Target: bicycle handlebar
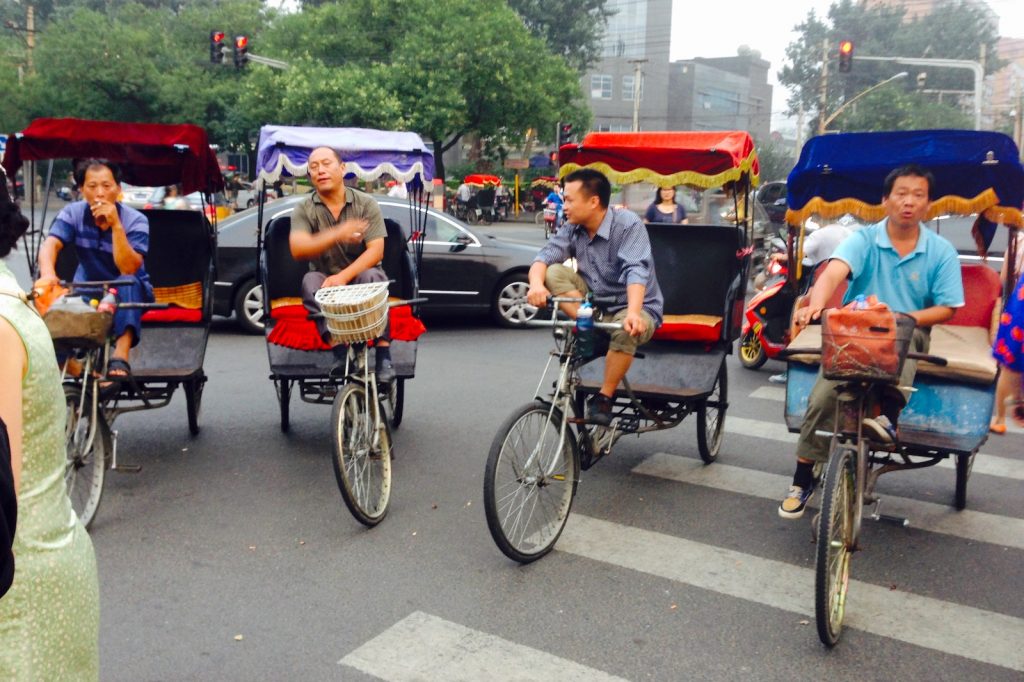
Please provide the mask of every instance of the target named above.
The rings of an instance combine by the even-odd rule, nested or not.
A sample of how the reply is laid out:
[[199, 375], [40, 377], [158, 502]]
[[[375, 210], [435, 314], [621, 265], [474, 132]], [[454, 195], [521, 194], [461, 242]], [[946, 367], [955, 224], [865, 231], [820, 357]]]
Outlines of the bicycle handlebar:
[[[795, 356], [804, 355], [821, 355], [823, 351], [819, 348], [795, 349], [788, 348], [781, 350], [777, 357], [785, 361]], [[943, 367], [948, 366], [948, 359], [942, 357], [924, 353], [912, 352], [908, 352], [906, 357], [909, 359], [920, 360]]]
[[[560, 320], [552, 317], [550, 320], [530, 320], [523, 323], [527, 326], [549, 328], [555, 327], [566, 328], [573, 328], [577, 325], [575, 320]], [[609, 331], [621, 330], [624, 326], [620, 323], [610, 322], [594, 322], [594, 328]]]

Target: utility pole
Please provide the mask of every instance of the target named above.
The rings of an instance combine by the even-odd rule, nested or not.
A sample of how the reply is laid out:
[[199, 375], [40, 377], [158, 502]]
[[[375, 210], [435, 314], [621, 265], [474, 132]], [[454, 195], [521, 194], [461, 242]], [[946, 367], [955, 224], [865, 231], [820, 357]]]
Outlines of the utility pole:
[[34, 72], [33, 65], [33, 50], [35, 46], [34, 11], [34, 5], [30, 3], [27, 5], [26, 26], [26, 43], [27, 47], [26, 58], [26, 62], [27, 70], [30, 76]]
[[827, 37], [822, 44], [822, 61], [821, 76], [819, 86], [819, 109], [817, 132], [820, 135], [825, 133], [825, 124], [827, 105], [828, 72], [829, 50], [830, 42]]
[[799, 106], [797, 122], [796, 143], [796, 148], [798, 156], [803, 146], [804, 139], [805, 119], [805, 110], [802, 101]]
[[639, 122], [640, 100], [641, 87], [643, 74], [642, 73], [642, 64], [647, 62], [647, 59], [628, 60], [634, 66], [633, 97], [633, 117], [632, 128], [633, 132], [639, 132]]

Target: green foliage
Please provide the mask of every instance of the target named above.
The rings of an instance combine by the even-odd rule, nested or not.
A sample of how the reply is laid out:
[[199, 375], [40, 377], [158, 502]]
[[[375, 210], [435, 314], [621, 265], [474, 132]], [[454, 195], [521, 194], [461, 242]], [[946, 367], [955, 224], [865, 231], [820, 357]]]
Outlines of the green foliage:
[[[994, 58], [998, 36], [979, 10], [967, 3], [945, 0], [928, 16], [904, 22], [904, 8], [888, 6], [873, 7], [851, 0], [839, 0], [830, 7], [827, 19], [821, 19], [812, 11], [795, 29], [801, 36], [787, 47], [787, 62], [779, 73], [780, 83], [792, 87], [793, 93], [788, 101], [789, 113], [796, 113], [801, 107], [808, 112], [820, 111], [821, 60], [824, 54], [829, 59], [826, 113], [835, 111], [846, 101], [900, 71], [910, 71], [908, 80], [883, 89], [890, 95], [899, 88], [912, 87], [919, 72], [927, 71], [927, 90], [973, 90], [973, 76], [963, 69], [909, 67], [890, 63], [858, 60], [857, 56], [936, 58], [979, 61], [983, 45], [987, 54], [986, 71], [990, 73], [1003, 65]], [[844, 130], [880, 129], [881, 120], [895, 120], [883, 111], [876, 125], [867, 104], [885, 100], [872, 94], [857, 102], [859, 112], [855, 122], [868, 128], [852, 127], [854, 118], [842, 120]], [[838, 45], [841, 39], [850, 39], [856, 44], [852, 72], [839, 74], [836, 67]], [[932, 112], [922, 118], [947, 120], [941, 113]], [[927, 94], [916, 100], [917, 108], [926, 108]], [[951, 98], [946, 97], [947, 109]]]
[[757, 151], [760, 168], [760, 179], [762, 183], [766, 182], [786, 179], [789, 173], [795, 165], [797, 160], [792, 152], [771, 139], [757, 146]]
[[970, 128], [973, 122], [972, 117], [953, 107], [935, 102], [933, 98], [914, 92], [905, 92], [896, 88], [888, 88], [869, 93], [839, 115], [829, 128], [835, 131], [875, 131], [941, 128]]
[[508, 0], [508, 4], [521, 18], [531, 33], [545, 42], [553, 53], [562, 57], [581, 74], [585, 72], [600, 59], [603, 35], [609, 18], [614, 13], [607, 8], [607, 0], [578, 0], [568, 3], [561, 0]]

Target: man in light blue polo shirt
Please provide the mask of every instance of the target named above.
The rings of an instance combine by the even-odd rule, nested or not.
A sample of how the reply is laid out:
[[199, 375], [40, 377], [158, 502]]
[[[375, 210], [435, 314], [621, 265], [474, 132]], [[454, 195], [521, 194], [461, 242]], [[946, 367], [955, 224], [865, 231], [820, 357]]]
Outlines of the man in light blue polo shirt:
[[[918, 165], [907, 165], [891, 172], [884, 182], [883, 204], [888, 215], [885, 220], [854, 233], [840, 244], [812, 290], [808, 305], [796, 312], [794, 321], [800, 328], [819, 318], [823, 307], [843, 280], [850, 279], [844, 304], [861, 295], [873, 295], [894, 310], [912, 315], [917, 323], [910, 351], [927, 353], [930, 327], [948, 320], [965, 301], [957, 252], [948, 241], [927, 229], [921, 222], [928, 213], [934, 180], [930, 172]], [[792, 485], [777, 512], [785, 519], [799, 519], [814, 491], [813, 464], [827, 461], [830, 437], [818, 435], [818, 431], [830, 432], [833, 428], [838, 382], [822, 379], [820, 372], [809, 400], [797, 447], [797, 466]], [[893, 391], [882, 398], [882, 415], [864, 420], [865, 431], [880, 442], [893, 442], [896, 437], [896, 420], [907, 399], [906, 392]], [[907, 360], [897, 386], [913, 386], [917, 363]]]

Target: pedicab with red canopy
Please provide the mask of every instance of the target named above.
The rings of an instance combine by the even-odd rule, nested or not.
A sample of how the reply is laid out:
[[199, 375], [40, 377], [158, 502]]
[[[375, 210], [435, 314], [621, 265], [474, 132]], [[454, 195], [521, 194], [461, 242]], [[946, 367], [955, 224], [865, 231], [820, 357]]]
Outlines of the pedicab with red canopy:
[[[58, 349], [84, 360], [83, 379], [65, 375], [65, 391], [68, 407], [68, 489], [75, 509], [86, 526], [92, 521], [100, 502], [105, 470], [138, 471], [137, 466], [118, 463], [113, 421], [122, 413], [167, 406], [177, 388], [184, 390], [189, 431], [198, 435], [201, 401], [206, 378], [203, 366], [210, 326], [217, 229], [207, 219], [204, 211], [178, 210], [142, 210], [149, 223], [149, 250], [144, 259], [156, 303], [128, 305], [144, 308], [139, 341], [129, 354], [130, 374], [126, 377], [108, 376], [110, 316], [80, 305], [80, 295], [67, 295], [45, 317]], [[207, 202], [225, 186], [219, 165], [204, 130], [198, 126], [111, 122], [64, 118], [35, 120], [25, 129], [10, 136], [3, 165], [11, 177], [26, 163], [30, 178], [36, 175], [36, 162], [49, 161], [40, 223], [25, 236], [25, 251], [32, 276], [38, 276], [37, 256], [44, 239], [53, 162], [57, 159], [103, 158], [119, 165], [124, 182], [146, 186], [181, 184], [184, 193], [201, 192]], [[72, 283], [78, 263], [75, 248], [62, 248], [56, 264], [57, 275], [71, 290], [99, 297], [118, 282]], [[37, 198], [33, 188], [29, 196], [32, 215], [36, 216]]]
[[[328, 289], [322, 289], [327, 305], [321, 302], [335, 341], [341, 340], [350, 347], [348, 363], [342, 369], [328, 344], [320, 338], [314, 320], [302, 305], [300, 283], [310, 264], [293, 260], [289, 245], [292, 208], [281, 211], [259, 203], [258, 253], [260, 280], [267, 314], [265, 333], [270, 370], [279, 403], [281, 431], [290, 430], [289, 402], [296, 389], [302, 401], [315, 404], [333, 404], [332, 423], [333, 464], [337, 481], [347, 507], [359, 521], [370, 527], [383, 520], [389, 504], [391, 468], [391, 429], [399, 426], [403, 418], [406, 381], [415, 377], [417, 338], [425, 329], [414, 313], [418, 294], [418, 277], [427, 217], [423, 195], [433, 176], [434, 164], [431, 152], [416, 133], [350, 128], [315, 128], [268, 125], [261, 129], [257, 161], [259, 182], [263, 188], [286, 176], [305, 177], [309, 153], [321, 146], [337, 150], [345, 162], [346, 177], [373, 181], [386, 174], [409, 189], [409, 219], [404, 225], [385, 219], [387, 234], [382, 265], [391, 282], [330, 288], [335, 298], [349, 296], [360, 290], [373, 299], [372, 311], [356, 311], [365, 301], [350, 301], [353, 315], [332, 317], [331, 306], [340, 301], [328, 300]], [[391, 356], [397, 378], [388, 385], [379, 385], [373, 376], [373, 352], [365, 343], [379, 336], [388, 318], [391, 330]]]
[[[966, 304], [947, 322], [931, 327], [929, 355], [906, 352], [912, 325], [903, 325], [898, 315], [889, 315], [894, 324], [876, 322], [852, 335], [830, 322], [844, 302], [845, 281], [826, 306], [823, 324], [805, 327], [789, 345], [785, 418], [790, 431], [799, 432], [821, 364], [824, 377], [843, 380], [828, 462], [822, 475], [820, 511], [812, 525], [816, 536], [816, 610], [819, 638], [832, 647], [840, 637], [849, 582], [850, 557], [858, 547], [864, 503], [876, 506], [870, 518], [907, 524], [907, 520], [878, 513], [881, 500], [874, 486], [883, 473], [932, 466], [952, 457], [955, 462], [954, 506], [959, 510], [966, 506], [966, 490], [974, 459], [988, 436], [998, 367], [992, 356], [992, 340], [1001, 310], [999, 275], [987, 264], [960, 262]], [[952, 214], [979, 216], [975, 228], [980, 247], [987, 250], [997, 229], [1008, 228], [1009, 287], [1014, 282], [1015, 234], [1022, 226], [1021, 206], [1024, 201], [1024, 173], [1015, 143], [1002, 133], [958, 130], [928, 130], [838, 134], [811, 138], [804, 147], [798, 163], [789, 176], [787, 222], [798, 251], [807, 218], [831, 219], [848, 213], [867, 223], [887, 217], [882, 201], [885, 177], [894, 169], [914, 162], [932, 172], [935, 178], [927, 220]], [[900, 416], [896, 441], [882, 442], [863, 425], [879, 383], [895, 383], [905, 357], [919, 360], [911, 398]], [[888, 370], [882, 367], [890, 356], [897, 360]], [[800, 258], [790, 259], [800, 268]]]
[[[738, 222], [731, 225], [647, 225], [657, 278], [665, 300], [664, 321], [651, 342], [641, 347], [614, 399], [610, 426], [587, 424], [584, 403], [600, 389], [604, 374], [604, 352], [608, 342], [598, 334], [597, 349], [589, 352], [574, 323], [557, 317], [528, 324], [552, 328], [556, 347], [538, 385], [533, 400], [517, 409], [500, 428], [491, 445], [484, 481], [485, 509], [492, 538], [506, 556], [522, 563], [534, 561], [552, 549], [566, 523], [580, 474], [609, 453], [620, 436], [673, 428], [691, 413], [697, 417], [697, 451], [706, 464], [718, 459], [728, 404], [726, 358], [739, 334], [750, 258], [751, 231], [748, 224]], [[744, 132], [653, 132], [649, 133], [589, 133], [581, 143], [562, 146], [560, 177], [583, 167], [599, 170], [613, 183], [649, 182], [659, 186], [686, 185], [706, 189], [728, 185], [737, 189], [737, 205], [758, 181], [758, 162], [752, 139]], [[596, 322], [595, 327], [609, 332], [616, 324]], [[553, 297], [553, 304], [568, 299]]]

